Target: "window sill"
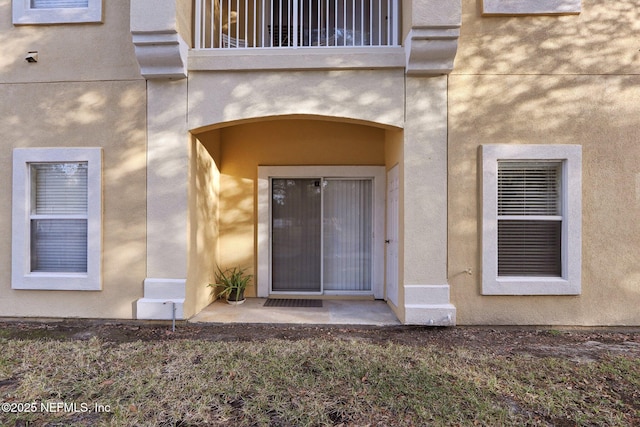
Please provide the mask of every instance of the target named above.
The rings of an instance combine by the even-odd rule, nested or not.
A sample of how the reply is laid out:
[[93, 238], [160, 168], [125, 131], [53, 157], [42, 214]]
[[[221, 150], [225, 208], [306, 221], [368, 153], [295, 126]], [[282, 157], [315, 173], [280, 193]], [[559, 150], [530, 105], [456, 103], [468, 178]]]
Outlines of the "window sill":
[[487, 16], [514, 15], [554, 15], [577, 14], [581, 13], [581, 0], [538, 0], [534, 1], [528, 0], [482, 0], [482, 15]]
[[239, 70], [250, 71], [273, 70], [301, 70], [376, 69], [405, 68], [405, 50], [401, 47], [372, 47], [350, 48], [309, 48], [287, 49], [251, 48], [243, 49], [222, 49], [190, 50], [188, 60], [189, 71], [228, 71]]
[[557, 277], [501, 277], [491, 280], [486, 277], [483, 281], [483, 295], [518, 295], [522, 296], [527, 295], [579, 295], [581, 292], [581, 287], [579, 281], [571, 281]]
[[103, 22], [102, 5], [102, 0], [88, 0], [88, 7], [71, 7], [33, 8], [27, 5], [30, 3], [23, 0], [13, 0], [13, 25], [36, 25], [90, 23], [98, 24]]
[[15, 290], [37, 290], [60, 291], [101, 291], [101, 286], [99, 277], [92, 277], [86, 273], [30, 273], [25, 275], [19, 280], [14, 280], [12, 287]]

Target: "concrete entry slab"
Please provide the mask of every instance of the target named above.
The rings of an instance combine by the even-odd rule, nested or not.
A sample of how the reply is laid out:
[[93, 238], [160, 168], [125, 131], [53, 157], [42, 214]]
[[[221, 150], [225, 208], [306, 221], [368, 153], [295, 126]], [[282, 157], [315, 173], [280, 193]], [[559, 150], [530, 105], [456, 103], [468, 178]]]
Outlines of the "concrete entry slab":
[[401, 324], [389, 307], [384, 301], [372, 300], [340, 300], [324, 299], [322, 307], [264, 307], [265, 298], [247, 298], [245, 303], [236, 306], [230, 305], [223, 301], [217, 301], [211, 304], [188, 321], [195, 323], [257, 323], [324, 324], [364, 325], [384, 326]]

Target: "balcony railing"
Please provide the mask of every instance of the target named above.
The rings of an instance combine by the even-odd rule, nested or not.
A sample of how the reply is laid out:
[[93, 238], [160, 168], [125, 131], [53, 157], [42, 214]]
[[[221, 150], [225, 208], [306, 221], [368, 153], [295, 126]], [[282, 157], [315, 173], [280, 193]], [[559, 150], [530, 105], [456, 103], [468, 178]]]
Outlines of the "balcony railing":
[[307, 47], [354, 47], [399, 46], [399, 0], [196, 0], [196, 34], [195, 45], [196, 49], [294, 48]]

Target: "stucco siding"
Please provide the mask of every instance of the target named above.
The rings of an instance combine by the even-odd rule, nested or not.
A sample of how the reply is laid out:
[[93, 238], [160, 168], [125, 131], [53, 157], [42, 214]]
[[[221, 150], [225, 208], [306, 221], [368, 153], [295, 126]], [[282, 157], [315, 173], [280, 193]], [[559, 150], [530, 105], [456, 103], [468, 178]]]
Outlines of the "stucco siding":
[[344, 120], [364, 121], [388, 127], [402, 127], [404, 120], [404, 74], [402, 70], [348, 70], [344, 71], [319, 71], [191, 72], [189, 78], [189, 125], [191, 129], [243, 120], [293, 115], [318, 115]]
[[185, 303], [185, 313], [195, 314], [211, 302], [211, 289], [206, 286], [211, 283], [215, 283], [215, 275], [216, 269], [219, 264], [219, 215], [220, 173], [216, 161], [219, 142], [219, 131], [209, 132], [202, 140], [193, 138], [190, 155], [191, 163], [190, 167], [189, 204], [189, 249], [188, 266], [187, 297]]
[[3, 188], [0, 192], [0, 225], [1, 247], [4, 254], [11, 254], [11, 196], [12, 147], [101, 147], [103, 151], [102, 189], [103, 205], [103, 251], [102, 258], [103, 280], [102, 291], [20, 291], [11, 289], [11, 256], [3, 256], [0, 260], [0, 316], [88, 317], [131, 318], [133, 302], [142, 295], [141, 283], [145, 276], [146, 242], [145, 220], [146, 216], [145, 185], [146, 167], [145, 120], [145, 89], [144, 80], [119, 82], [84, 82], [21, 84], [0, 84], [0, 132], [4, 148], [0, 156], [0, 178]]
[[[93, 81], [98, 80], [119, 80], [142, 79], [135, 57], [129, 27], [129, 0], [103, 1], [103, 23], [90, 24], [40, 25], [27, 25], [13, 26], [12, 21], [12, 0], [0, 0], [0, 83], [15, 82]], [[26, 63], [25, 56], [30, 51], [38, 51], [38, 63]], [[33, 94], [41, 99], [43, 94]]]
[[[449, 77], [449, 273], [452, 301], [457, 307], [459, 324], [640, 325], [640, 270], [635, 255], [640, 247], [640, 227], [638, 223], [640, 158], [640, 104], [640, 56], [637, 47], [638, 14], [636, 1], [630, 0], [605, 3], [583, 0], [580, 16], [481, 18], [473, 0], [464, 2], [461, 42], [455, 70]], [[478, 147], [483, 144], [578, 144], [582, 147], [582, 290], [579, 296], [481, 296], [480, 233], [480, 212], [478, 165]]]

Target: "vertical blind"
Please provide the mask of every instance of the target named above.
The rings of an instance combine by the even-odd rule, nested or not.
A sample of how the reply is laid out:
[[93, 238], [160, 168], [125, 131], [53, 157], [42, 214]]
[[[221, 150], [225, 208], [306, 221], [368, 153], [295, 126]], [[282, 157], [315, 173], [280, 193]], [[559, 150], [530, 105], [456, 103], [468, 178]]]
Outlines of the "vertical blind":
[[323, 239], [323, 281], [325, 290], [354, 291], [371, 291], [372, 221], [372, 180], [326, 180], [324, 185], [323, 214], [324, 218]]
[[88, 0], [31, 0], [30, 3], [32, 9], [44, 9], [67, 8], [88, 8]]
[[561, 254], [562, 232], [561, 180], [562, 162], [543, 162], [499, 161], [498, 169], [498, 276], [551, 276], [558, 277], [562, 275], [562, 259]]
[[87, 272], [87, 213], [88, 199], [87, 188], [88, 166], [86, 162], [77, 163], [53, 163], [31, 164], [31, 272]]

